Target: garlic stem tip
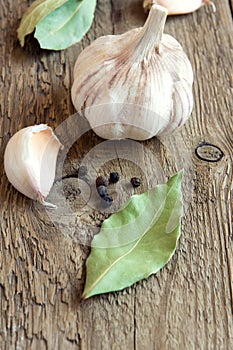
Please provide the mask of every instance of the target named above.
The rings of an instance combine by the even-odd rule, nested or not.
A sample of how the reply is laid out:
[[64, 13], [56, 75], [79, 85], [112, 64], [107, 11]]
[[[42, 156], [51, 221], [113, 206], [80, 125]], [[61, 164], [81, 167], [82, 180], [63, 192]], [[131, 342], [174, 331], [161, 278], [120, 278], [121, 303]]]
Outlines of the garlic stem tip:
[[216, 6], [211, 0], [209, 3], [211, 6], [214, 13], [217, 11]]
[[46, 208], [51, 209], [57, 209], [57, 206], [51, 203], [44, 201], [42, 203]]
[[167, 17], [168, 12], [167, 8], [163, 6], [155, 4], [152, 4], [150, 12], [163, 12]]

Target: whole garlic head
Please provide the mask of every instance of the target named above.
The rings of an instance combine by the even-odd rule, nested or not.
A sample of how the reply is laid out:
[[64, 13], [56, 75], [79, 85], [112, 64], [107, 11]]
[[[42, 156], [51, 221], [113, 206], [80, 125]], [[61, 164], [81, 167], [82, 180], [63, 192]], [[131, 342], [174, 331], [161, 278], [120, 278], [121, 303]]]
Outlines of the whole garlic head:
[[41, 124], [24, 128], [14, 134], [7, 144], [4, 156], [4, 167], [8, 179], [15, 188], [29, 198], [37, 200], [46, 205], [47, 204], [44, 200], [50, 192], [55, 176], [56, 161], [59, 150], [63, 146], [53, 132], [52, 129], [45, 124]]
[[131, 30], [121, 35], [112, 35], [101, 37], [96, 40], [79, 55], [74, 68], [74, 82], [72, 88], [72, 101], [78, 112], [83, 112], [93, 129], [101, 138], [114, 139], [128, 138], [138, 140], [145, 140], [157, 135], [163, 135], [171, 132], [185, 123], [191, 113], [193, 105], [192, 89], [193, 77], [192, 67], [180, 44], [170, 35], [163, 34], [164, 27], [168, 11], [163, 7], [154, 4], [151, 9], [145, 25], [141, 28]]

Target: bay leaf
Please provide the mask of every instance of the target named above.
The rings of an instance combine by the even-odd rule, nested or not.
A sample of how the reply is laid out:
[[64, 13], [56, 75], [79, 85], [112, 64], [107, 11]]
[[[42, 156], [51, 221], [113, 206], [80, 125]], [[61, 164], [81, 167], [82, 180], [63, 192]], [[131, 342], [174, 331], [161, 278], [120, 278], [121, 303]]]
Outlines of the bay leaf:
[[40, 43], [41, 48], [48, 49], [57, 50], [61, 50], [66, 48], [80, 41], [90, 28], [94, 17], [94, 13], [96, 5], [96, 0], [68, 0], [60, 7], [50, 13], [36, 26], [36, 30], [34, 35]]
[[35, 0], [28, 9], [23, 16], [18, 29], [18, 37], [20, 41], [21, 46], [24, 46], [25, 40], [26, 35], [32, 33], [38, 23], [47, 15], [52, 11], [64, 4], [67, 0]]
[[182, 202], [181, 183], [183, 171], [176, 173], [166, 184], [159, 185], [140, 195], [136, 195], [132, 196], [129, 202], [119, 212], [115, 213], [103, 222], [100, 232], [93, 239], [91, 246], [91, 252], [86, 262], [86, 280], [83, 295], [84, 299], [94, 295], [123, 289], [144, 278], [146, 278], [160, 270], [171, 258], [176, 248], [178, 239], [180, 235], [180, 221], [183, 209]]

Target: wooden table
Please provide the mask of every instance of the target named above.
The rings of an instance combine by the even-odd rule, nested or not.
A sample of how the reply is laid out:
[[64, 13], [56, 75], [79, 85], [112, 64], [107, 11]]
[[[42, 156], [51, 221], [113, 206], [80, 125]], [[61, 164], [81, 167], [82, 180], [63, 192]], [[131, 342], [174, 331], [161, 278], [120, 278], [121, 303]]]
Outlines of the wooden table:
[[[146, 19], [139, 0], [115, 1], [99, 0], [92, 28], [81, 43], [61, 52], [51, 52], [40, 49], [34, 39], [28, 38], [24, 49], [19, 46], [16, 31], [23, 13], [31, 1], [21, 0], [1, 0], [1, 114], [0, 125], [1, 167], [0, 191], [1, 195], [0, 276], [0, 301], [1, 305], [0, 344], [1, 349], [52, 349], [71, 350], [75, 349], [104, 350], [114, 349], [203, 350], [233, 350], [232, 295], [232, 246], [231, 223], [232, 147], [232, 2], [225, 0], [216, 0], [217, 12], [213, 13], [212, 8], [208, 6], [191, 15], [169, 18], [166, 25], [166, 32], [176, 37], [184, 47], [191, 61], [195, 75], [194, 90], [195, 106], [191, 118], [170, 142], [173, 155], [155, 138], [142, 143], [142, 152], [138, 154], [138, 161], [144, 165], [144, 172], [150, 180], [144, 182], [138, 193], [151, 186], [156, 176], [152, 158], [156, 153], [164, 172], [164, 181], [181, 168], [183, 150], [188, 154], [183, 163], [189, 160], [187, 181], [184, 185], [185, 213], [182, 222], [182, 233], [176, 253], [166, 267], [157, 274], [122, 291], [94, 297], [80, 303], [80, 298], [85, 278], [85, 261], [90, 249], [79, 238], [79, 234], [90, 236], [93, 232], [85, 232], [85, 225], [91, 223], [97, 230], [106, 215], [96, 210], [86, 216], [87, 222], [81, 216], [82, 210], [74, 207], [75, 233], [68, 226], [69, 220], [65, 222], [62, 230], [51, 220], [47, 212], [40, 206], [18, 193], [8, 182], [3, 167], [3, 153], [9, 138], [19, 129], [33, 124], [46, 123], [55, 128], [75, 112], [70, 97], [74, 62], [81, 50], [97, 37], [107, 34], [118, 34], [142, 25]], [[84, 156], [103, 141], [90, 130], [73, 146], [66, 159], [64, 172], [72, 177], [64, 180], [67, 190], [66, 200], [70, 203], [79, 203], [80, 194], [73, 177]], [[199, 159], [195, 153], [196, 147], [203, 141], [219, 147], [225, 156], [215, 163]], [[130, 161], [113, 159], [101, 169], [106, 172], [113, 169], [118, 170], [125, 180], [141, 170]]]

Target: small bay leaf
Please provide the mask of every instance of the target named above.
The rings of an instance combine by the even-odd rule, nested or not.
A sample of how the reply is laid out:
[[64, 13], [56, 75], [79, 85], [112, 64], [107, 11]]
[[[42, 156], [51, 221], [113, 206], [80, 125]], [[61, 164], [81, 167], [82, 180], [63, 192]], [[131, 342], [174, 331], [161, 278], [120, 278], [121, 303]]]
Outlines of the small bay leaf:
[[144, 278], [146, 278], [160, 270], [170, 259], [175, 251], [178, 239], [180, 235], [180, 221], [183, 209], [182, 204], [181, 183], [183, 171], [176, 173], [166, 184], [159, 185], [140, 195], [133, 195], [125, 207], [118, 212], [112, 215], [103, 222], [100, 232], [93, 239], [91, 247], [91, 252], [86, 263], [86, 269], [87, 273], [85, 286], [83, 294], [84, 299], [94, 295], [123, 289]]
[[18, 29], [18, 37], [20, 41], [21, 46], [24, 46], [25, 40], [25, 36], [33, 32], [34, 29], [39, 22], [52, 11], [64, 4], [67, 0], [35, 0], [31, 5], [25, 13], [21, 20], [20, 25]]
[[64, 49], [80, 41], [90, 28], [94, 17], [94, 13], [96, 5], [96, 0], [68, 0], [60, 7], [50, 13], [45, 17], [39, 23], [36, 27], [35, 36], [39, 42], [41, 47], [45, 49], [60, 50]]

